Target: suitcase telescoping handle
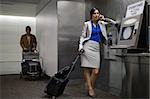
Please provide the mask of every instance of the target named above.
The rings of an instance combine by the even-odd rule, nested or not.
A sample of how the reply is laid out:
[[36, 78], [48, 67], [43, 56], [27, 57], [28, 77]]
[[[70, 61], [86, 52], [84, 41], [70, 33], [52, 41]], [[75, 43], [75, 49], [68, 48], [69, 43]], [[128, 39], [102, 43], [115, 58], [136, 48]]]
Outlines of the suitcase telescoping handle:
[[65, 80], [69, 77], [70, 74], [73, 70], [76, 63], [81, 55], [82, 54], [84, 53], [84, 49], [81, 49], [78, 53], [78, 54], [74, 60], [71, 65], [70, 70]]
[[81, 49], [78, 53], [78, 54], [75, 59], [72, 63], [71, 65], [73, 68], [75, 64], [81, 55], [83, 52], [84, 54], [84, 49]]

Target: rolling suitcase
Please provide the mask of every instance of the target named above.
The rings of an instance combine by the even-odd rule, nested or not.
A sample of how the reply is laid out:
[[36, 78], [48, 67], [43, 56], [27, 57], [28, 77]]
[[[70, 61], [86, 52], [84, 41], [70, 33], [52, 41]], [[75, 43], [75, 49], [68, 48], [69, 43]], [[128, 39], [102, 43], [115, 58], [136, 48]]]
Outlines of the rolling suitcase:
[[61, 96], [59, 95], [63, 94], [63, 92], [69, 80], [70, 73], [74, 70], [75, 64], [79, 58], [80, 56], [84, 51], [83, 49], [82, 51], [80, 51], [75, 59], [72, 63], [71, 66], [67, 66], [62, 69], [59, 71], [53, 76], [51, 78], [48, 84], [45, 89], [45, 93], [46, 93], [50, 96], [54, 97]]
[[39, 57], [39, 53], [31, 52], [26, 52], [22, 54], [21, 70], [20, 74], [20, 78], [27, 78], [32, 79], [39, 78], [41, 75], [42, 71], [40, 62]]

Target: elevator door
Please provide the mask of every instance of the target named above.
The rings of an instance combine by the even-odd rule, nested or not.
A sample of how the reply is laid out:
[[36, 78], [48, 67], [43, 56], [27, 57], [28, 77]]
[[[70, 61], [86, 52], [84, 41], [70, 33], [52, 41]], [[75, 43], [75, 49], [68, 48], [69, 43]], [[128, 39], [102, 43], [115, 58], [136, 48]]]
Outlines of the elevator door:
[[[64, 67], [66, 66], [70, 66], [72, 62], [77, 54], [78, 46], [79, 36], [81, 35], [82, 27], [84, 20], [84, 0], [78, 0], [76, 1], [59, 1], [57, 2], [58, 24], [58, 68], [59, 70]], [[71, 76], [71, 78], [79, 78], [81, 77], [81, 73], [80, 62], [79, 60], [76, 65], [76, 67], [74, 71]]]

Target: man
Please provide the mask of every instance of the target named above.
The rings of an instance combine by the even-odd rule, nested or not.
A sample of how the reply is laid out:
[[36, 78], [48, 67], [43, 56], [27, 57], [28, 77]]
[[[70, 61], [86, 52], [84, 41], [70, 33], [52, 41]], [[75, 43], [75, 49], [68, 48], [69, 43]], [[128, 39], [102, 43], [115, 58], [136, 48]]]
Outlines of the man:
[[20, 44], [23, 50], [23, 52], [27, 52], [31, 51], [32, 52], [36, 51], [37, 42], [36, 39], [35, 35], [31, 34], [31, 27], [30, 26], [26, 26], [26, 34], [22, 35], [20, 40]]
[[[24, 34], [21, 36], [21, 39], [20, 39], [20, 45], [21, 45], [23, 52], [23, 54], [25, 54], [26, 52], [36, 52], [37, 41], [36, 41], [36, 38], [35, 35], [31, 34], [31, 27], [30, 26], [26, 26], [26, 29], [25, 30], [26, 30], [26, 34]], [[21, 66], [22, 66], [22, 73], [23, 75], [27, 75], [28, 74], [28, 75], [33, 72], [39, 74], [40, 77], [42, 72], [42, 69], [41, 69], [40, 62], [39, 61], [26, 60], [21, 63]], [[30, 68], [30, 67], [34, 67], [31, 65], [34, 64], [34, 66], [35, 68]], [[37, 70], [35, 69], [37, 67]], [[28, 74], [28, 72], [31, 72]], [[37, 75], [35, 74], [35, 75]], [[23, 55], [24, 56], [24, 55]], [[33, 75], [32, 76], [33, 76]]]

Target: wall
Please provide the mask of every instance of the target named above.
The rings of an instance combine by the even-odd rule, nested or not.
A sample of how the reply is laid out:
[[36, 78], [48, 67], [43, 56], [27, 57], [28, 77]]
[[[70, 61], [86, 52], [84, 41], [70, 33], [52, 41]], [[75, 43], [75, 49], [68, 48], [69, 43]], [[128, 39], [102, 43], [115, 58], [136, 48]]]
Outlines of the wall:
[[43, 65], [42, 67], [44, 71], [45, 73], [46, 71], [46, 74], [50, 76], [57, 72], [58, 55], [57, 54], [57, 24], [58, 22], [56, 10], [56, 0], [52, 0], [37, 14], [36, 19], [36, 23], [37, 21], [36, 25], [38, 41], [39, 46], [40, 56], [41, 57], [43, 61]]
[[[91, 8], [94, 7], [96, 7], [100, 9], [101, 13], [105, 15], [107, 17], [109, 17], [116, 20], [120, 20], [124, 17], [126, 10], [127, 5], [134, 3], [138, 1], [142, 1], [140, 0], [112, 0], [114, 1], [110, 0], [93, 0], [95, 1], [88, 0], [84, 0], [86, 1], [85, 5], [86, 4], [85, 8], [86, 7], [85, 15], [86, 13], [86, 19], [87, 21], [90, 17], [89, 13]], [[150, 5], [150, 0], [144, 0], [147, 1]]]
[[144, 53], [140, 54], [140, 53], [135, 54], [131, 53], [132, 54], [126, 54], [124, 59], [125, 63], [126, 73], [125, 77], [123, 79], [123, 85], [124, 83], [123, 90], [124, 88], [123, 92], [123, 96], [127, 98], [138, 98], [145, 99], [143, 98], [147, 99], [146, 98], [148, 99], [149, 97], [149, 76], [150, 78], [149, 73], [149, 60], [150, 54], [148, 53]]
[[[59, 70], [65, 66], [70, 65], [77, 54], [78, 43], [79, 37], [81, 33], [80, 30], [81, 32], [82, 23], [84, 19], [84, 2], [79, 0], [75, 2], [66, 0], [58, 0], [60, 1], [55, 0], [55, 1], [50, 0], [46, 0], [42, 2], [44, 3], [39, 4], [38, 9], [41, 9], [41, 11], [39, 12], [38, 13], [36, 17], [37, 21], [37, 33], [39, 46], [40, 56], [42, 57], [43, 61], [43, 68], [47, 75], [51, 76]], [[79, 69], [74, 75], [73, 73], [74, 77], [80, 76], [79, 75], [79, 71], [80, 73]], [[46, 1], [49, 3], [42, 9], [42, 5], [44, 5]], [[76, 15], [73, 13], [76, 12]], [[80, 12], [77, 11], [81, 10], [80, 11]], [[79, 67], [79, 62], [78, 65]]]
[[150, 6], [150, 0], [146, 0], [148, 3]]
[[20, 46], [20, 39], [21, 35], [25, 33], [25, 28], [27, 25], [31, 26], [32, 30], [31, 32], [34, 34], [36, 33], [35, 24], [36, 21], [34, 17], [27, 17], [11, 16], [0, 15], [0, 75], [3, 74], [19, 74], [21, 70], [21, 65], [22, 53], [21, 55], [22, 50]]
[[11, 2], [7, 2], [5, 3], [4, 1], [4, 5], [2, 2], [0, 5], [0, 15], [4, 15], [19, 16], [30, 16], [34, 17], [36, 14], [36, 5], [34, 4], [25, 3]]
[[41, 13], [39, 12], [43, 10], [43, 7], [44, 9], [46, 5], [47, 7], [47, 3], [48, 5], [51, 0], [42, 0], [41, 2], [37, 4], [36, 11], [36, 15], [38, 15], [38, 13]]

